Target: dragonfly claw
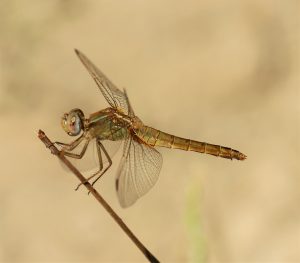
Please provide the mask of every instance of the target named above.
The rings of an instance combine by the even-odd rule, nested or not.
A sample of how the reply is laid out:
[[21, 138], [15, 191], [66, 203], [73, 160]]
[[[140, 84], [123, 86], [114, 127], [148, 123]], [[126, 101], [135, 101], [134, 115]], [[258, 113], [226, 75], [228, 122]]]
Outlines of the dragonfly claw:
[[81, 185], [81, 183], [79, 184], [78, 185], [74, 190], [77, 191]]
[[80, 187], [82, 185], [88, 183], [88, 181], [86, 181], [86, 182], [78, 184], [78, 185], [75, 189], [76, 192]]

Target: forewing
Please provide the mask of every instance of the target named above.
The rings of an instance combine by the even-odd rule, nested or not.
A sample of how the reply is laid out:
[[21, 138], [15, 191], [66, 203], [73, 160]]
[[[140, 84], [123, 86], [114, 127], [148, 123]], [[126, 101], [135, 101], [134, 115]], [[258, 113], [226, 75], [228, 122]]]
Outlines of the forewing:
[[154, 185], [157, 181], [162, 165], [162, 156], [156, 149], [151, 146], [138, 142], [135, 137], [129, 136], [125, 142], [124, 147], [123, 154], [117, 175], [116, 182], [116, 188], [119, 201], [122, 207], [127, 207], [133, 204], [139, 198], [148, 192]]
[[124, 88], [124, 94], [126, 101], [128, 109], [128, 115], [131, 116], [135, 116], [134, 112], [129, 100], [126, 90]]
[[75, 51], [77, 55], [88, 71], [95, 81], [103, 95], [111, 107], [124, 111], [125, 114], [129, 114], [129, 110], [128, 99], [124, 92], [123, 92], [116, 87], [98, 68], [82, 53], [79, 50], [75, 49]]

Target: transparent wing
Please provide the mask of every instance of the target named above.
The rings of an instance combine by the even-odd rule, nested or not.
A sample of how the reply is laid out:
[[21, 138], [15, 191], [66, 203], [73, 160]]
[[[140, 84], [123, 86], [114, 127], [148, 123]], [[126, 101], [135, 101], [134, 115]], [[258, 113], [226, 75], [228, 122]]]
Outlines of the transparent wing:
[[77, 55], [88, 71], [95, 81], [103, 95], [112, 108], [121, 109], [124, 113], [129, 115], [130, 110], [129, 107], [130, 107], [128, 103], [129, 103], [128, 98], [125, 91], [124, 92], [118, 89], [100, 70], [82, 53], [79, 50], [75, 49], [75, 51]]
[[129, 100], [126, 90], [124, 88], [124, 95], [127, 103], [128, 111], [128, 115], [131, 116], [135, 116], [134, 112]]
[[139, 198], [148, 192], [154, 185], [157, 181], [162, 165], [162, 156], [157, 150], [150, 146], [142, 143], [139, 143], [135, 137], [129, 136], [126, 140], [124, 144], [123, 154], [117, 175], [116, 182], [116, 188], [119, 201], [122, 207], [127, 207], [133, 204]]

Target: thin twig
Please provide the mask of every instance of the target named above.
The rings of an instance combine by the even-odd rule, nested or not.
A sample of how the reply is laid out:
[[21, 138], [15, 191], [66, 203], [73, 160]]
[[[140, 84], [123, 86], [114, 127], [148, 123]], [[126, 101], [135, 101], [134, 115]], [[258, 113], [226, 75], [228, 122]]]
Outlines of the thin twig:
[[112, 217], [116, 222], [123, 230], [127, 235], [141, 251], [150, 262], [155, 263], [160, 263], [151, 253], [138, 239], [122, 220], [102, 197], [89, 182], [87, 182], [85, 178], [72, 164], [64, 155], [62, 151], [59, 151], [46, 135], [43, 131], [39, 130], [38, 136], [45, 145], [46, 147], [50, 149], [51, 153], [57, 156], [73, 173], [90, 192], [98, 201]]

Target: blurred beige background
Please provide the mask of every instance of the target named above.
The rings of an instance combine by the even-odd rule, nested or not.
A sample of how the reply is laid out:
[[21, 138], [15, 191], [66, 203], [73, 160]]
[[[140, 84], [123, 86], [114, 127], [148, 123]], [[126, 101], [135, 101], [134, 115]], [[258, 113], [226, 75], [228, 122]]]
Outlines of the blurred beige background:
[[108, 106], [96, 86], [74, 53], [73, 48], [79, 48], [120, 87], [126, 87], [135, 112], [146, 124], [180, 136], [232, 147], [248, 155], [245, 162], [230, 161], [194, 153], [163, 149], [164, 163], [159, 180], [155, 187], [132, 207], [125, 210], [120, 208], [114, 188], [114, 178], [120, 156], [120, 152], [113, 158], [114, 166], [96, 186], [134, 232], [161, 262], [300, 262], [300, 240], [299, 107], [300, 100], [299, 93], [299, 1], [264, 1], [256, 0], [234, 1], [183, 1], [36, 1], [17, 1], [1, 0], [0, 5], [0, 149], [1, 165], [0, 188], [0, 262], [146, 262], [143, 256], [109, 216], [85, 190], [73, 191], [78, 181], [72, 174], [67, 173], [37, 138], [38, 129], [43, 129], [51, 139], [69, 141], [60, 126], [60, 116], [74, 107], [80, 107], [87, 115]]

